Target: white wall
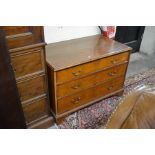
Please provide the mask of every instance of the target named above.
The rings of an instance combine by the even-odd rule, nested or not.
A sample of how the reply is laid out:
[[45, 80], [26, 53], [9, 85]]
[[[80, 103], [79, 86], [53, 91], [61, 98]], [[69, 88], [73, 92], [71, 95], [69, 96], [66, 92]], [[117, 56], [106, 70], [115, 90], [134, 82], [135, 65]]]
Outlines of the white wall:
[[100, 31], [97, 26], [66, 26], [62, 27], [58, 26], [60, 27], [52, 26], [45, 26], [44, 29], [45, 39], [46, 43], [51, 43], [67, 40], [78, 38], [79, 38], [87, 36], [95, 35], [100, 33]]
[[140, 53], [141, 52], [148, 54], [152, 54], [155, 53], [155, 26], [146, 26], [145, 29], [141, 45], [140, 49]]

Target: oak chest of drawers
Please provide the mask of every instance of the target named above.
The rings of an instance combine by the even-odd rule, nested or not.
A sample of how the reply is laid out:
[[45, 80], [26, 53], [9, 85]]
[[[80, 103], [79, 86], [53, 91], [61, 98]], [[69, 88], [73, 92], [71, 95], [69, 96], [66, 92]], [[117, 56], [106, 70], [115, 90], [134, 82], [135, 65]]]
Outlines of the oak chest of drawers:
[[51, 110], [55, 118], [58, 123], [66, 116], [73, 112], [92, 104], [106, 97], [119, 94], [123, 92], [123, 87], [128, 64], [131, 48], [127, 46], [99, 35], [72, 40], [50, 44], [46, 46], [46, 59], [48, 67], [49, 90], [50, 98]]
[[6, 35], [6, 39], [9, 52], [11, 61], [12, 68], [13, 68], [19, 95], [27, 127], [28, 128], [48, 128], [52, 123], [53, 119], [51, 116], [48, 99], [48, 98], [47, 75], [45, 61], [45, 45], [43, 31], [43, 27], [31, 26], [4, 26], [0, 28], [3, 29]]

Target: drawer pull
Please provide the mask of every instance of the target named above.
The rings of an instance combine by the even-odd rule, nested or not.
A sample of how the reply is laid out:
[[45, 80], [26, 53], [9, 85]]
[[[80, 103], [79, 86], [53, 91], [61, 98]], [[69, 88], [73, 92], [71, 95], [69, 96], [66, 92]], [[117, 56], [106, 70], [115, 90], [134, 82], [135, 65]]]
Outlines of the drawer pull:
[[111, 90], [114, 88], [114, 87], [115, 86], [111, 86], [106, 89]]
[[82, 99], [80, 97], [76, 97], [78, 98], [75, 98], [70, 101], [73, 101], [71, 102], [75, 104], [80, 103], [78, 102]]
[[76, 85], [71, 87], [72, 89], [76, 89], [80, 88], [80, 84], [78, 84]]
[[113, 72], [109, 72], [108, 74], [109, 76], [113, 76], [117, 74], [117, 72], [115, 71]]
[[80, 75], [81, 73], [81, 71], [76, 71], [78, 72], [74, 72], [72, 73], [75, 77]]
[[116, 58], [115, 60], [111, 60], [112, 65], [113, 64], [116, 64], [118, 61]]

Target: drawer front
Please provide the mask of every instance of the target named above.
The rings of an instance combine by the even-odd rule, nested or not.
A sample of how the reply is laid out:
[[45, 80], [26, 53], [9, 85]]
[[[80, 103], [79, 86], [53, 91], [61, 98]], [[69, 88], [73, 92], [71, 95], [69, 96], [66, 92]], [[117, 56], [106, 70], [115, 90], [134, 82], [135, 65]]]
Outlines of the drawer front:
[[124, 77], [120, 77], [110, 81], [106, 82], [100, 85], [98, 85], [94, 87], [87, 89], [81, 92], [79, 92], [73, 95], [69, 96], [63, 98], [58, 100], [57, 105], [58, 103], [58, 113], [60, 114], [68, 111], [78, 107], [96, 99], [111, 93], [118, 90], [122, 88], [124, 83]]
[[19, 48], [22, 47], [31, 45], [39, 43], [42, 43], [43, 42], [42, 33], [43, 28], [40, 26], [2, 26], [1, 28], [5, 31], [7, 43], [9, 49]]
[[47, 103], [47, 99], [46, 98], [42, 98], [44, 99], [37, 100], [27, 104], [22, 105], [23, 107], [23, 109], [25, 117], [27, 123], [29, 123], [38, 119], [46, 115], [48, 115]]
[[33, 98], [43, 94], [45, 94], [46, 87], [44, 86], [46, 86], [45, 83], [45, 76], [40, 76], [27, 80], [23, 81], [19, 83], [17, 83], [18, 90], [20, 95], [20, 98], [22, 102]]
[[124, 75], [126, 71], [127, 66], [127, 62], [126, 64], [119, 65], [115, 67], [112, 67], [112, 68], [97, 72], [97, 73], [90, 75], [80, 79], [77, 79], [73, 81], [59, 85], [57, 87], [57, 97], [60, 98], [65, 96], [82, 90], [83, 89], [85, 89], [91, 86], [95, 86], [96, 84], [101, 83], [105, 81], [110, 80], [121, 75]]
[[129, 56], [129, 52], [124, 52], [126, 53], [123, 53], [115, 55], [102, 59], [99, 60], [94, 62], [96, 69], [97, 70], [99, 70], [103, 68], [114, 66], [118, 64], [123, 62], [128, 61]]
[[11, 60], [12, 64], [15, 74], [16, 78], [22, 77], [28, 75], [44, 70], [44, 58], [43, 49], [40, 48], [40, 49], [27, 50], [23, 52], [16, 54], [12, 54], [11, 56]]
[[81, 65], [67, 69], [60, 71], [57, 72], [56, 77], [57, 81], [56, 81], [58, 84], [78, 78], [87, 74], [92, 73], [96, 71], [101, 70], [105, 68], [114, 66], [120, 63], [122, 63], [126, 61], [128, 61], [129, 52], [124, 52], [126, 53], [117, 54], [119, 55], [114, 55], [109, 57], [103, 58], [102, 59], [91, 62]]
[[102, 84], [97, 86], [97, 88], [96, 86], [94, 90], [95, 94], [95, 98], [98, 98], [111, 93], [120, 89], [123, 88], [125, 77], [123, 76], [116, 78], [115, 79]]

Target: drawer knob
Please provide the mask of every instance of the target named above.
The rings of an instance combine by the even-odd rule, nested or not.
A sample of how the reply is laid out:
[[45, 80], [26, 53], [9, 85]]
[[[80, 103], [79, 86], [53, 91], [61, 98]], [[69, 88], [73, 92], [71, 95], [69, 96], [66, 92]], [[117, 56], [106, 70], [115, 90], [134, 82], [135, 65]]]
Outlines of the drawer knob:
[[118, 60], [116, 59], [112, 60], [111, 61], [112, 64], [116, 64]]
[[76, 89], [80, 88], [80, 84], [76, 84], [78, 85], [75, 85], [70, 88], [75, 89]]
[[75, 77], [80, 75], [81, 73], [81, 71], [76, 71], [78, 72], [74, 72], [72, 73]]
[[75, 98], [70, 101], [73, 101], [71, 102], [75, 104], [80, 103], [78, 102], [82, 99], [80, 97], [76, 97], [78, 98]]
[[108, 74], [109, 76], [113, 76], [117, 74], [117, 72], [115, 71], [113, 72], [109, 72]]
[[115, 86], [111, 86], [106, 89], [111, 90], [114, 88], [114, 87]]

